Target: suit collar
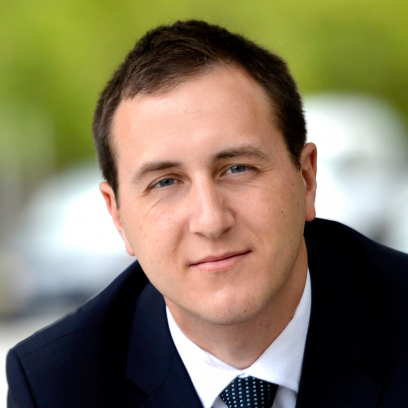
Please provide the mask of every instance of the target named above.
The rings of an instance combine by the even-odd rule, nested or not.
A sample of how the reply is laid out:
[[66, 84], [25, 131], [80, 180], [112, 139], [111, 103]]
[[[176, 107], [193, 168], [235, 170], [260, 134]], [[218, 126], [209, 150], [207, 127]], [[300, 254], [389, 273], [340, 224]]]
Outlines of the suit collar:
[[359, 292], [357, 284], [351, 271], [353, 267], [352, 260], [348, 260], [345, 253], [316, 242], [311, 239], [306, 239], [307, 245], [312, 291], [312, 301], [311, 314], [296, 408], [317, 407], [347, 407], [374, 408], [377, 404], [382, 387], [358, 368], [358, 359], [367, 353], [374, 340], [374, 333]]
[[126, 373], [127, 378], [131, 380], [149, 396], [142, 408], [173, 406], [197, 408], [202, 406], [188, 374], [172, 340], [168, 326], [163, 296], [149, 283], [140, 296], [137, 303], [130, 341]]

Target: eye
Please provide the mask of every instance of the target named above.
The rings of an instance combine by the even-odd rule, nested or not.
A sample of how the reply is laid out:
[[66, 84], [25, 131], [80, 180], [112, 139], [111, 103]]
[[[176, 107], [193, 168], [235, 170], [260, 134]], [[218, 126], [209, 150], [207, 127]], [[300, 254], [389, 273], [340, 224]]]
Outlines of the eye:
[[157, 188], [162, 188], [171, 186], [171, 185], [175, 184], [176, 180], [173, 178], [166, 178], [161, 180], [152, 187]]
[[249, 168], [247, 166], [243, 165], [233, 165], [226, 171], [234, 174], [236, 173], [240, 173], [245, 171]]

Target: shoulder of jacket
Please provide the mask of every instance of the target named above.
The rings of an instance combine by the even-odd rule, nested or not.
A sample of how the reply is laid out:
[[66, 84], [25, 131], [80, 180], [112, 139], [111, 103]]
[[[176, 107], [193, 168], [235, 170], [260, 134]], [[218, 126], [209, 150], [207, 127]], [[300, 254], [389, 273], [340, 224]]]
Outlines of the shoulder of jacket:
[[321, 219], [315, 219], [314, 221], [305, 223], [305, 238], [314, 241], [323, 247], [331, 248], [341, 252], [348, 257], [351, 262], [357, 265], [366, 272], [370, 271], [383, 281], [393, 283], [408, 284], [408, 254], [393, 249], [372, 240], [353, 229], [345, 225], [338, 222]]
[[77, 309], [35, 333], [19, 343], [13, 348], [18, 355], [22, 357], [50, 344], [64, 340], [73, 341], [77, 338], [81, 341], [84, 336], [84, 332], [104, 330], [108, 330], [110, 324], [114, 321], [118, 314], [122, 316], [133, 313], [135, 304], [140, 293], [149, 282], [137, 261], [131, 265], [116, 278], [104, 289], [98, 294]]

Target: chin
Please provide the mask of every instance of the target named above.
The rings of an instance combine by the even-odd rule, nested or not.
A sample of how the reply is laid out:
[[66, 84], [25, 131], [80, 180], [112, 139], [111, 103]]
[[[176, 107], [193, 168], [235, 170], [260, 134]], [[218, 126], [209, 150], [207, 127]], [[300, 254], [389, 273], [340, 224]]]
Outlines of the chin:
[[239, 297], [235, 297], [233, 301], [221, 302], [212, 305], [206, 308], [201, 315], [202, 319], [212, 324], [225, 325], [235, 325], [244, 323], [254, 318], [264, 310], [266, 306], [266, 302], [260, 302], [259, 296], [256, 301], [250, 301], [244, 302]]

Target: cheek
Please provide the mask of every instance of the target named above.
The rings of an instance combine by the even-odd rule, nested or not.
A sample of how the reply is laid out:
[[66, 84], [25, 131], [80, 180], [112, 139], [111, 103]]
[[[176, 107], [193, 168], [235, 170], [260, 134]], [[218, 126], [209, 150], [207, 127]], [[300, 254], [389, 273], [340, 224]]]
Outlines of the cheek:
[[[127, 236], [131, 237], [129, 241], [138, 259], [150, 257], [159, 262], [165, 258], [162, 257], [172, 255], [179, 244], [182, 228], [182, 221], [175, 211], [170, 210], [156, 209], [148, 211], [141, 211], [139, 206], [139, 212], [126, 224]], [[133, 215], [137, 210], [135, 209]]]
[[241, 212], [244, 228], [251, 231], [255, 236], [258, 242], [268, 253], [279, 248], [279, 251], [286, 251], [287, 246], [293, 246], [293, 243], [298, 241], [303, 235], [305, 216], [305, 207], [304, 198], [302, 201], [302, 186], [295, 181], [291, 182], [285, 180], [281, 182], [271, 183], [269, 189], [256, 189], [241, 202], [242, 207], [245, 210]]
[[269, 188], [258, 188], [253, 190], [241, 203], [245, 211], [246, 216], [264, 227], [268, 226], [272, 222], [273, 225], [284, 225], [291, 222], [301, 212], [304, 205], [301, 200], [299, 192], [299, 187], [294, 182], [290, 183], [283, 181], [277, 181], [269, 186]]

